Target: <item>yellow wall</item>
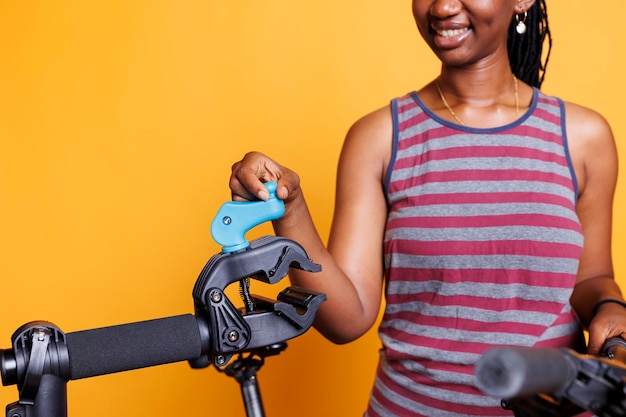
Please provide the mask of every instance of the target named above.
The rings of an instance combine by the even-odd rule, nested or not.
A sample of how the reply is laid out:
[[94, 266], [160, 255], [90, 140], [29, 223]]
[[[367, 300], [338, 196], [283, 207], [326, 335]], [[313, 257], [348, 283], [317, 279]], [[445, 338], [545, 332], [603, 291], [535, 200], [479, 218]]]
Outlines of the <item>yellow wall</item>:
[[[245, 1], [187, 0], [35, 1], [1, 0], [0, 5], [0, 265], [1, 286], [0, 348], [9, 348], [11, 333], [30, 320], [50, 320], [68, 332], [193, 312], [190, 290], [206, 260], [220, 249], [209, 235], [209, 225], [219, 206], [229, 198], [227, 183], [231, 163], [249, 149], [264, 150], [300, 172], [312, 210], [324, 237], [329, 229], [332, 206], [335, 163], [345, 131], [357, 117], [434, 78], [439, 64], [422, 44], [412, 21], [409, 1], [301, 1], [285, 0]], [[621, 153], [626, 152], [626, 122], [622, 102], [626, 96], [623, 21], [626, 1], [608, 0], [592, 5], [586, 0], [548, 1], [555, 46], [544, 90], [600, 110], [612, 124]], [[285, 353], [269, 359], [258, 376], [268, 416], [361, 415], [372, 380], [378, 344], [374, 331], [349, 346], [334, 346], [312, 331], [290, 343]], [[181, 363], [69, 382], [70, 415], [97, 417], [144, 415], [227, 416], [244, 415], [237, 382], [211, 368], [199, 371]], [[614, 245], [615, 267], [622, 283], [626, 274], [624, 213], [626, 193], [622, 180], [617, 194]], [[0, 388], [0, 406], [18, 399], [15, 386]], [[269, 233], [263, 225], [255, 233]]]

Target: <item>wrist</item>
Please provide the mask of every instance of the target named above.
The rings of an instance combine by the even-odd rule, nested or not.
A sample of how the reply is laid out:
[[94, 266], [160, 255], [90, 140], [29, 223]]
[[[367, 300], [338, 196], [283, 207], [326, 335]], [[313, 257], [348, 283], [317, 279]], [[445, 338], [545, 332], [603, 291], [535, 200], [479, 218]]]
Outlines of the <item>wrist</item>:
[[300, 228], [310, 215], [306, 202], [300, 190], [298, 193], [291, 196], [288, 200], [284, 200], [285, 206], [285, 212], [279, 219], [273, 220], [274, 229], [279, 234], [288, 233], [293, 228]]
[[609, 304], [616, 304], [621, 306], [625, 308], [626, 310], [626, 302], [623, 301], [618, 299], [611, 298], [607, 298], [600, 301], [595, 304], [592, 309], [592, 316], [593, 318], [597, 314], [598, 310], [602, 305]]

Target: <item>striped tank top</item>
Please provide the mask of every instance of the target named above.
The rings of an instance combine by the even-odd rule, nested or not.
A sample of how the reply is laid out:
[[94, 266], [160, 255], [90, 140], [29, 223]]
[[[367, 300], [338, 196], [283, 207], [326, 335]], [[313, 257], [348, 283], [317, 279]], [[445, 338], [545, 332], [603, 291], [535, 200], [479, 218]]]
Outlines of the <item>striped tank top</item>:
[[569, 303], [576, 277], [583, 241], [582, 230], [575, 211], [577, 185], [567, 148], [563, 102], [535, 89], [531, 108], [515, 123], [493, 129], [481, 129], [459, 126], [440, 118], [425, 106], [415, 92], [391, 101], [394, 127], [392, 156], [385, 184], [389, 208], [384, 240], [384, 254], [386, 273], [386, 307], [379, 331], [383, 346], [366, 417], [509, 416], [513, 413], [501, 409], [499, 400], [483, 395], [475, 385], [474, 362], [489, 348], [505, 345], [553, 347], [578, 347], [584, 342], [581, 326]]

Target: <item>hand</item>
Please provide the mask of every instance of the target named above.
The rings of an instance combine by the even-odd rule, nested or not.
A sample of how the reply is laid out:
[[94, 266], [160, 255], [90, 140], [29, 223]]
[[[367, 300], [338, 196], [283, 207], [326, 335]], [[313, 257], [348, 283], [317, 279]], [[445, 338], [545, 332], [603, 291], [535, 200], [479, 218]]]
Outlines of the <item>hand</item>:
[[292, 200], [300, 191], [300, 180], [298, 175], [293, 171], [279, 164], [270, 158], [263, 154], [258, 152], [249, 152], [244, 156], [242, 160], [233, 164], [229, 184], [233, 201], [267, 200], [269, 196], [262, 183], [276, 181], [278, 185], [276, 192], [277, 197], [287, 202]]
[[603, 345], [610, 337], [619, 336], [626, 339], [626, 308], [620, 305], [612, 303], [606, 303], [599, 307], [596, 314], [591, 321], [589, 325], [589, 333], [588, 354], [597, 355], [600, 351]]

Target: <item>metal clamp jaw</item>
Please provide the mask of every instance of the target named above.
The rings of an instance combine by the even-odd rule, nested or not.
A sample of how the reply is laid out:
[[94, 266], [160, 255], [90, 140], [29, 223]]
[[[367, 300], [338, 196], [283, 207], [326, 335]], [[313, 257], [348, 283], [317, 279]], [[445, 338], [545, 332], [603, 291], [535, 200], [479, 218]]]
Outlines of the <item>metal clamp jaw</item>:
[[[283, 202], [275, 197], [276, 183], [267, 183], [266, 187], [271, 197], [266, 201], [247, 203], [227, 203], [223, 205], [215, 219], [211, 230], [216, 241], [224, 245], [222, 252], [215, 255], [208, 261], [196, 282], [193, 292], [196, 315], [207, 320], [210, 344], [208, 358], [202, 358], [190, 364], [194, 367], [209, 366], [209, 361], [218, 367], [226, 365], [234, 354], [254, 350], [285, 341], [300, 335], [309, 329], [322, 302], [326, 300], [326, 295], [292, 286], [280, 292], [275, 300], [247, 293], [246, 279], [250, 278], [274, 285], [287, 275], [290, 268], [313, 272], [321, 271], [321, 266], [312, 262], [299, 244], [286, 238], [268, 236], [247, 242], [243, 236], [249, 229], [265, 221], [279, 218], [284, 212]], [[243, 296], [249, 300], [246, 308], [237, 308], [224, 293], [225, 288], [234, 282], [241, 282]]]

